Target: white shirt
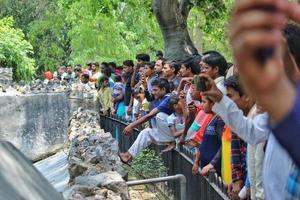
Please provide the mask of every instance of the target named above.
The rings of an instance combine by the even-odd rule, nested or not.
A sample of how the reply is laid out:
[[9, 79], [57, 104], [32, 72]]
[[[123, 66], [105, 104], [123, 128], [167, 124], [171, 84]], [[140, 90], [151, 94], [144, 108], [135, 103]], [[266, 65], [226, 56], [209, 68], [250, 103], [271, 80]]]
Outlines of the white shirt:
[[222, 76], [217, 78], [214, 80], [214, 81], [218, 89], [225, 95], [226, 95], [226, 89], [224, 85], [225, 78]]
[[268, 121], [269, 117], [266, 113], [258, 115], [252, 119], [245, 117], [243, 113], [231, 99], [226, 96], [224, 96], [220, 102], [215, 104], [212, 109], [216, 114], [220, 116], [227, 126], [228, 125], [232, 130], [232, 131], [249, 144], [254, 145], [258, 144], [262, 142], [267, 141], [267, 146], [265, 154], [263, 170], [263, 183], [267, 200], [280, 200], [285, 199], [286, 193], [286, 185], [293, 162], [289, 155], [287, 153], [277, 141], [271, 131], [269, 127]]

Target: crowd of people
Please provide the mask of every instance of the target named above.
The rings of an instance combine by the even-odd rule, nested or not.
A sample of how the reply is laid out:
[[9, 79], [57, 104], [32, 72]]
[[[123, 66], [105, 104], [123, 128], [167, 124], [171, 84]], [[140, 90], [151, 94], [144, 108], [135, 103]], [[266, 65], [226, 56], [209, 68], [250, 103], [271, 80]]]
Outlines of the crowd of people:
[[[126, 135], [130, 135], [135, 127], [142, 126], [142, 130], [129, 150], [119, 155], [122, 161], [126, 163], [133, 159], [145, 148], [153, 143], [166, 145], [165, 152], [182, 145], [191, 150], [195, 156], [192, 171], [195, 175], [200, 174], [205, 177], [213, 169], [228, 187], [228, 195], [233, 199], [244, 199], [249, 198], [253, 200], [270, 199], [300, 199], [299, 147], [299, 115], [300, 107], [299, 92], [296, 88], [300, 75], [300, 28], [297, 24], [287, 23], [286, 15], [300, 22], [300, 16], [293, 12], [298, 6], [280, 0], [272, 1], [239, 1], [232, 19], [232, 26], [230, 30], [230, 36], [235, 60], [233, 64], [228, 62], [220, 52], [214, 51], [209, 51], [199, 55], [193, 55], [180, 60], [166, 60], [160, 50], [151, 62], [149, 54], [144, 53], [136, 55], [136, 61], [126, 60], [121, 65], [117, 65], [113, 62], [88, 63], [85, 69], [80, 65], [60, 67], [53, 77], [55, 79], [80, 82], [88, 88], [98, 90], [98, 98], [101, 105], [100, 112], [105, 115], [117, 115], [127, 121], [129, 125], [122, 131]], [[278, 12], [272, 13], [263, 9], [258, 9], [257, 5], [277, 7]], [[248, 16], [252, 15], [257, 17], [255, 22]], [[277, 21], [267, 20], [275, 17]], [[275, 30], [279, 31], [275, 33], [267, 33]]]

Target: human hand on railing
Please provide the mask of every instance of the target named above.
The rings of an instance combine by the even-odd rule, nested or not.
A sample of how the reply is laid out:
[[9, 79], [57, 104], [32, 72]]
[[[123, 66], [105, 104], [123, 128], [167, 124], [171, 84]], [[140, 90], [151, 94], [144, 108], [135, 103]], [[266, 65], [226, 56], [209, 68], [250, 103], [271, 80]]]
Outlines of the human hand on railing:
[[129, 135], [133, 132], [133, 127], [131, 127], [130, 123], [128, 126], [124, 128], [123, 133], [123, 134], [128, 136]]
[[183, 134], [180, 139], [178, 144], [181, 145], [185, 145], [186, 141], [185, 143], [185, 136]]
[[127, 115], [132, 115], [132, 107], [130, 105], [127, 109]]
[[237, 200], [241, 199], [239, 197], [239, 193], [243, 187], [244, 183], [242, 180], [238, 180], [240, 181], [236, 181], [232, 183], [231, 197], [233, 200]]
[[116, 110], [113, 108], [112, 107], [111, 114], [111, 115], [115, 115], [116, 114]]
[[211, 164], [209, 164], [204, 167], [202, 169], [200, 173], [202, 176], [207, 176], [209, 174], [210, 170], [211, 170], [215, 167]]

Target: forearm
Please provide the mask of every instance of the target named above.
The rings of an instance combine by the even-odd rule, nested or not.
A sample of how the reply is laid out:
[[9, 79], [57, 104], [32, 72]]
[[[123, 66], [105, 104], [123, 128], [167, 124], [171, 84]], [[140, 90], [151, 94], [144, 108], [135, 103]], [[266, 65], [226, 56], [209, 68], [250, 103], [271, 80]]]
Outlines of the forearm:
[[134, 71], [131, 78], [131, 83], [130, 84], [131, 88], [134, 88], [135, 86], [135, 82], [136, 72], [134, 69]]
[[183, 130], [176, 132], [174, 135], [175, 138], [177, 138], [181, 136], [183, 134], [184, 130]]
[[170, 126], [169, 127], [173, 136], [176, 137], [176, 130], [174, 125]]
[[186, 137], [187, 133], [195, 118], [195, 115], [194, 114], [190, 114], [186, 117], [185, 121], [185, 125], [184, 130], [182, 136], [185, 137]]
[[194, 160], [194, 164], [199, 164], [200, 160], [200, 152], [198, 148], [196, 151], [196, 152]]
[[218, 151], [215, 155], [211, 162], [209, 163], [211, 164], [215, 167], [217, 165], [221, 162], [222, 148], [220, 147]]
[[133, 102], [134, 100], [133, 96], [131, 96], [129, 104], [129, 107], [132, 107], [133, 106]]
[[266, 114], [262, 114], [257, 116], [253, 119], [245, 117], [243, 113], [237, 106], [233, 101], [224, 95], [220, 102], [216, 103], [213, 107], [213, 111], [222, 118], [226, 125], [228, 125], [232, 130], [236, 134], [245, 141], [253, 145], [266, 141], [271, 133], [268, 123], [268, 118]]
[[177, 93], [180, 94], [180, 93], [183, 89], [184, 85], [186, 82], [182, 81], [181, 81], [177, 89]]
[[114, 103], [118, 102], [122, 100], [124, 96], [125, 95], [121, 94], [115, 98], [114, 99]]
[[153, 110], [148, 114], [140, 118], [129, 125], [130, 126], [132, 127], [130, 128], [134, 128], [141, 124], [146, 122], [148, 121], [155, 116], [156, 116], [156, 115], [159, 111], [159, 110], [155, 108], [154, 110]]

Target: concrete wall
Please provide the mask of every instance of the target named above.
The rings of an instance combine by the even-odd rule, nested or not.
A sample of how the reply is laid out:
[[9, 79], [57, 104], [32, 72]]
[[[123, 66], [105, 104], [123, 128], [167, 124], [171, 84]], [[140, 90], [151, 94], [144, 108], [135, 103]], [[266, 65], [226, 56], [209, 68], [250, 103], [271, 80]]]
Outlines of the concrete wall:
[[67, 141], [67, 134], [69, 119], [75, 109], [76, 111], [80, 106], [96, 110], [96, 104], [90, 99], [70, 99], [66, 93], [46, 93], [44, 94], [37, 94], [17, 96], [15, 95], [0, 96], [0, 139], [10, 141], [28, 157], [33, 159], [45, 153], [51, 149], [56, 145], [63, 144]]

